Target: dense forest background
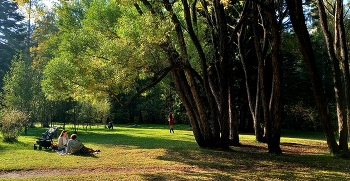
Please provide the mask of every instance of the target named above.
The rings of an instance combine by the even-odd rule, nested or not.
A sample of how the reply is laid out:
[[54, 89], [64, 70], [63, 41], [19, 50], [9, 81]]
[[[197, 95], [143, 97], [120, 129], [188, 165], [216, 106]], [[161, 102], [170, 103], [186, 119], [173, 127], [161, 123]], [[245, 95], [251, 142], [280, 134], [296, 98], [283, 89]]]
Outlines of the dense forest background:
[[[321, 105], [319, 100], [323, 100], [327, 106], [330, 128], [339, 134], [349, 124], [340, 124], [340, 116], [346, 117], [347, 112], [341, 112], [343, 104], [339, 100], [347, 100], [347, 54], [342, 50], [348, 45], [350, 22], [347, 2], [333, 0], [279, 1], [191, 0], [159, 1], [137, 0], [83, 0], [54, 2], [49, 9], [44, 2], [39, 0], [2, 0], [0, 6], [0, 50], [1, 102], [2, 110], [14, 109], [25, 113], [28, 117], [25, 127], [39, 123], [46, 127], [56, 124], [103, 125], [110, 121], [117, 123], [146, 123], [167, 124], [167, 114], [172, 110], [177, 124], [188, 124], [193, 126], [196, 140], [201, 147], [215, 147], [217, 142], [221, 147], [239, 142], [238, 132], [255, 132], [258, 141], [272, 140], [270, 152], [279, 153], [279, 148], [273, 147], [275, 143], [279, 144], [280, 129], [291, 129], [313, 131], [324, 131], [327, 124], [320, 115]], [[305, 62], [311, 54], [314, 61], [314, 70]], [[304, 27], [295, 22], [304, 23], [307, 36], [297, 29]], [[313, 73], [320, 78], [319, 84], [314, 84]], [[309, 39], [312, 46], [308, 46], [301, 39]], [[303, 55], [304, 45], [312, 49]], [[318, 98], [315, 90], [321, 90], [322, 99]], [[339, 97], [338, 90], [344, 90], [344, 97]]]

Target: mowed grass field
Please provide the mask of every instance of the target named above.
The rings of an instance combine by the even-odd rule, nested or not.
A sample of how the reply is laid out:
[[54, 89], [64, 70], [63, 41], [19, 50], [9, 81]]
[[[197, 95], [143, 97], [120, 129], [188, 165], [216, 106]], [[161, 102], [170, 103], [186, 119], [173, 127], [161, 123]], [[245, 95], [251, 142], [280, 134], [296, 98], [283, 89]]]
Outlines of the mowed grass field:
[[[350, 160], [336, 158], [329, 155], [323, 133], [289, 131], [283, 130], [281, 141], [282, 155], [268, 154], [266, 144], [256, 142], [253, 134], [240, 134], [241, 147], [231, 147], [232, 151], [222, 151], [199, 148], [188, 125], [175, 125], [175, 134], [170, 134], [167, 125], [115, 125], [113, 130], [106, 129], [102, 126], [93, 126], [86, 130], [79, 127], [78, 132], [78, 138], [88, 147], [101, 150], [98, 154], [89, 156], [67, 155], [62, 156], [49, 149], [34, 150], [33, 145], [38, 137], [48, 129], [42, 128], [30, 128], [27, 135], [21, 135], [17, 143], [4, 143], [0, 136], [0, 180], [350, 180]], [[73, 131], [72, 126], [65, 126], [71, 135]]]

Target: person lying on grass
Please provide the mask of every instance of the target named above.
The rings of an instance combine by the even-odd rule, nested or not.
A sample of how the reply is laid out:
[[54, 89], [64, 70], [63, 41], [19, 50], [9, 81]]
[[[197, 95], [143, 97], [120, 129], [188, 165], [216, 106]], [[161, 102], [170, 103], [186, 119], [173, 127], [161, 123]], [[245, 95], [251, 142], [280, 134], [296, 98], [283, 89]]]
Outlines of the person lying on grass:
[[81, 141], [77, 140], [77, 136], [76, 134], [72, 134], [70, 138], [67, 143], [67, 148], [66, 152], [69, 154], [92, 154], [98, 152], [100, 152], [100, 150], [94, 150], [91, 148], [89, 148], [85, 147]]

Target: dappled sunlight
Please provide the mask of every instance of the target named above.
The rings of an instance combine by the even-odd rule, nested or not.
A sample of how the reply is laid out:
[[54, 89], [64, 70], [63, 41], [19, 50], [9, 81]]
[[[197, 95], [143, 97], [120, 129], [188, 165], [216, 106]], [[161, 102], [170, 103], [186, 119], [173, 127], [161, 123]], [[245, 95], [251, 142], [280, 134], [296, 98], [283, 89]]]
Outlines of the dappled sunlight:
[[[29, 130], [28, 135], [19, 136], [19, 142], [14, 144], [0, 143], [0, 147], [2, 151], [0, 171], [0, 178], [39, 178], [45, 180], [55, 180], [55, 176], [65, 174], [61, 179], [66, 180], [74, 180], [78, 178], [84, 180], [125, 180], [259, 180], [336, 180], [340, 178], [350, 178], [350, 169], [347, 160], [337, 159], [330, 156], [327, 151], [327, 146], [324, 141], [304, 139], [281, 138], [282, 155], [267, 154], [267, 144], [255, 141], [254, 135], [242, 135], [240, 140], [241, 146], [231, 146], [229, 151], [224, 151], [212, 149], [203, 149], [198, 146], [191, 131], [185, 128], [175, 130], [175, 134], [170, 134], [167, 125], [139, 125], [135, 127], [127, 125], [115, 125], [114, 130], [109, 130], [102, 127], [95, 127], [85, 130], [78, 129], [78, 137], [87, 147], [102, 150], [97, 154], [91, 156], [71, 155], [60, 155], [51, 150], [33, 150], [32, 146], [37, 138], [45, 129], [37, 128]], [[67, 126], [67, 131], [71, 134], [71, 130]]]
[[325, 143], [316, 143], [312, 145], [307, 145], [295, 143], [289, 143], [283, 142], [279, 145], [281, 145], [281, 148], [285, 154], [291, 154], [310, 155], [315, 155], [324, 154], [328, 154], [327, 144]]

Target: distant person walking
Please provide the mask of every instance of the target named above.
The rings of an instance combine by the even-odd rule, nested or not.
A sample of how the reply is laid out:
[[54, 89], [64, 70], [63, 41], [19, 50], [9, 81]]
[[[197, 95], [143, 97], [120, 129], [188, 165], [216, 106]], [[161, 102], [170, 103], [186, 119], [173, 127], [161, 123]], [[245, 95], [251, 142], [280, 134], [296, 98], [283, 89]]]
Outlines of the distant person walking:
[[174, 126], [174, 117], [172, 112], [170, 112], [168, 116], [168, 120], [170, 128], [170, 133], [173, 132], [174, 134], [173, 124]]

